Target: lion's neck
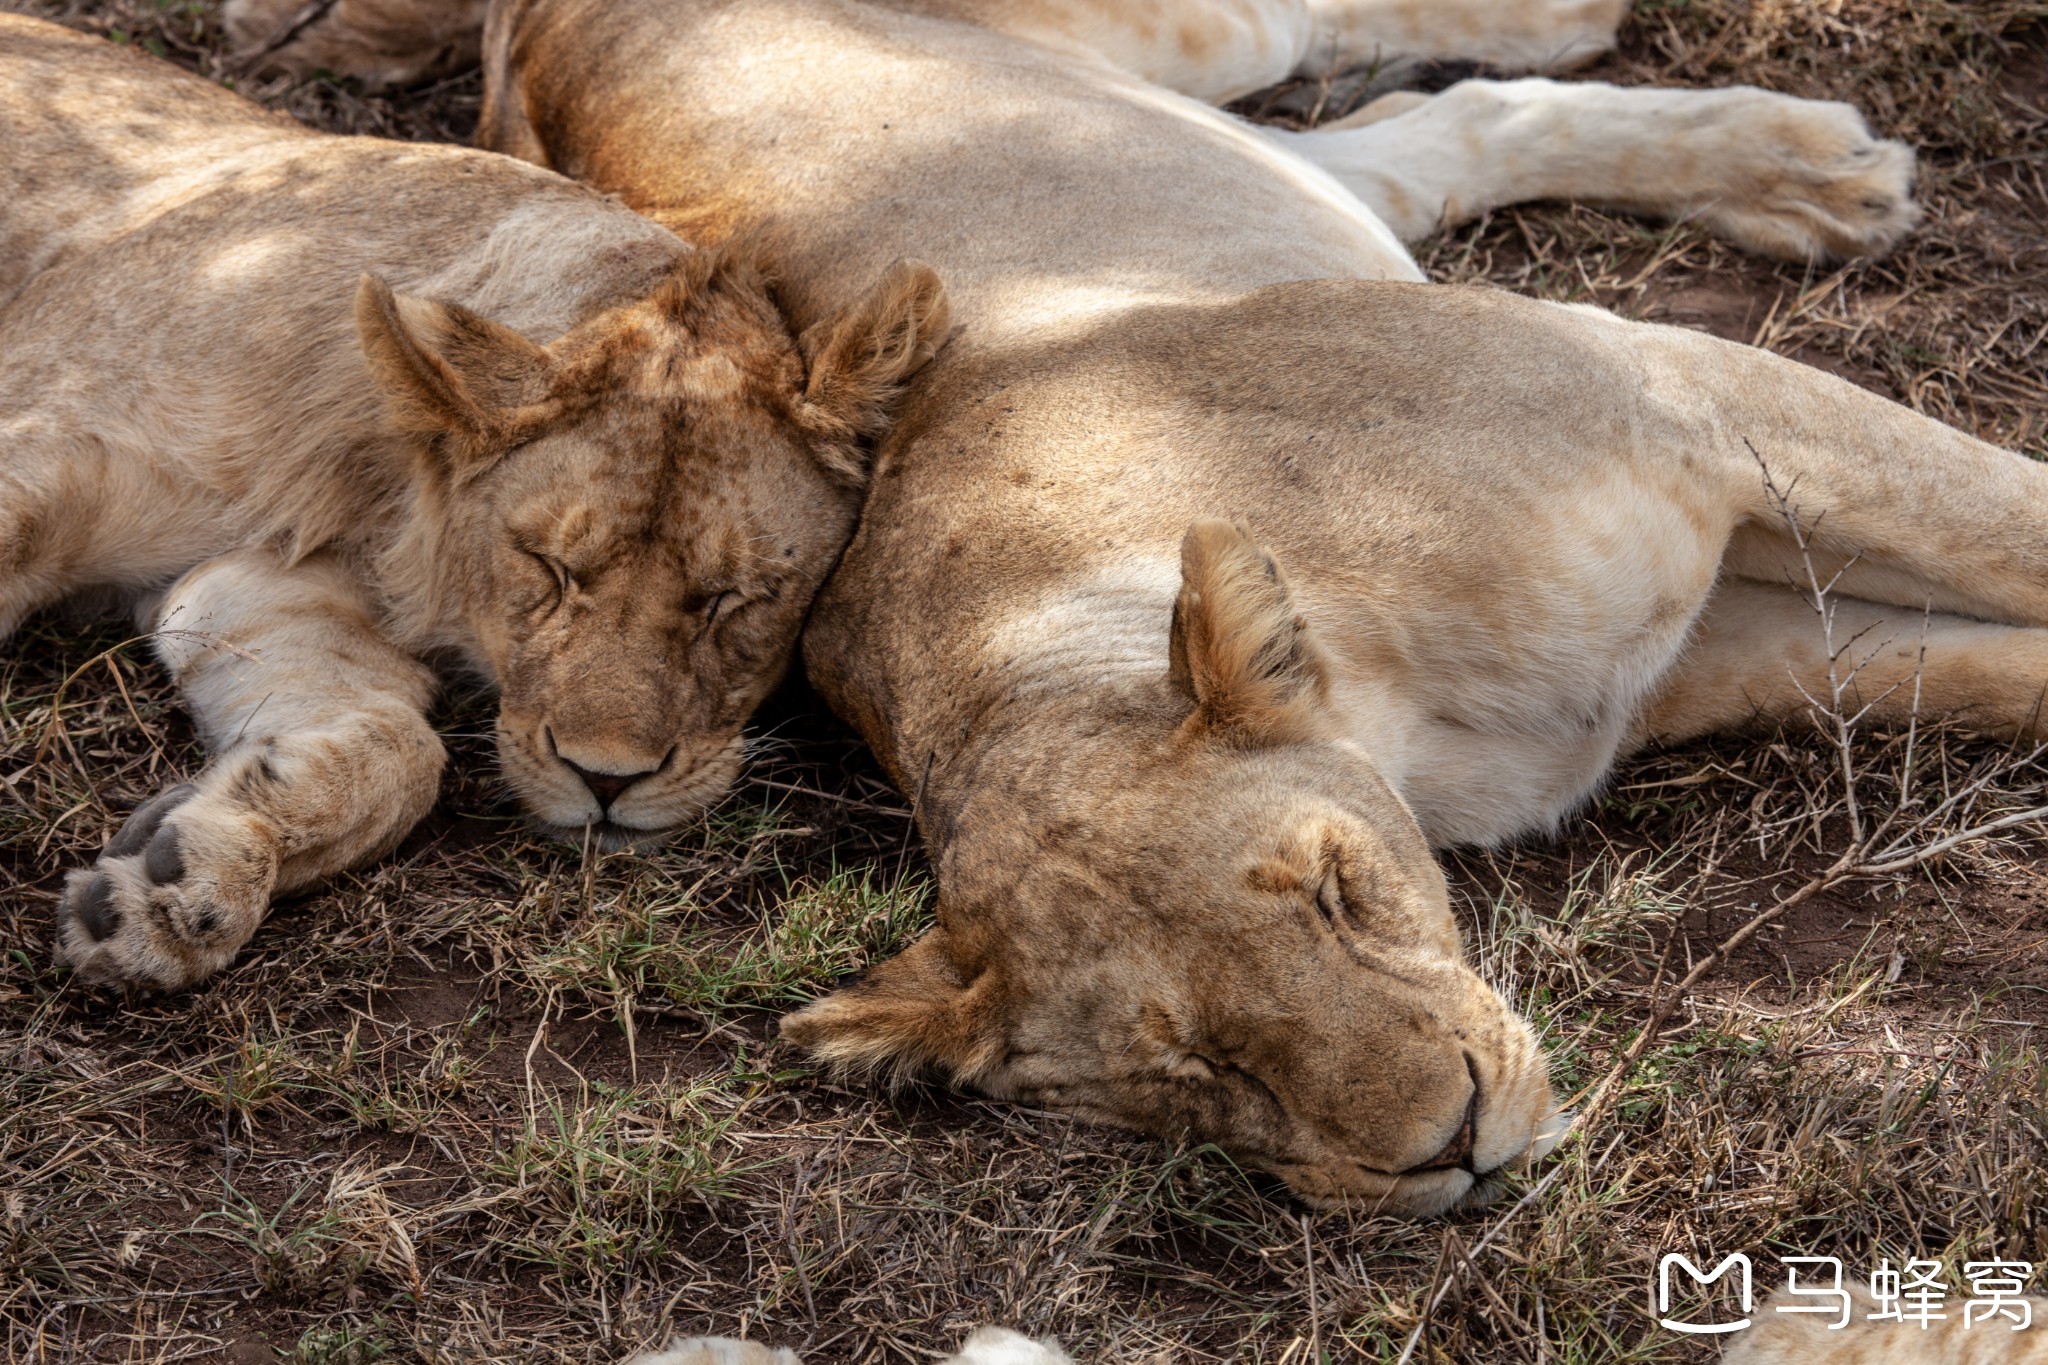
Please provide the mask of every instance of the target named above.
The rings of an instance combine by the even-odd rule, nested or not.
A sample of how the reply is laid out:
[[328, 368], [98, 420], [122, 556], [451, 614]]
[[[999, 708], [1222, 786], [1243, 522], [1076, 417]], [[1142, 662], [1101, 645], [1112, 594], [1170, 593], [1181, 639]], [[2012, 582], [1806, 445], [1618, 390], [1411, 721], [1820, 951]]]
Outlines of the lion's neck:
[[1168, 737], [1187, 711], [1167, 683], [1167, 659], [1171, 614], [1179, 580], [1177, 560], [1127, 560], [1062, 582], [991, 626], [970, 661], [936, 656], [896, 717], [890, 759], [906, 791], [919, 793], [920, 816], [943, 843], [949, 823], [972, 795], [984, 797], [992, 782], [1024, 806], [1035, 804], [1033, 793], [1062, 792], [1094, 780], [1106, 752]]
[[1002, 678], [1003, 704], [1028, 711], [1037, 702], [1071, 697], [1086, 690], [1165, 674], [1173, 606], [1179, 587], [1178, 562], [1163, 555], [1122, 560], [1067, 581], [1006, 616], [988, 632], [983, 664], [990, 675]]
[[387, 614], [387, 627], [400, 645], [421, 654], [453, 654], [488, 680], [490, 671], [482, 646], [462, 609], [461, 568], [464, 558], [451, 542], [446, 513], [436, 489], [417, 485], [407, 491], [372, 562], [374, 580]]

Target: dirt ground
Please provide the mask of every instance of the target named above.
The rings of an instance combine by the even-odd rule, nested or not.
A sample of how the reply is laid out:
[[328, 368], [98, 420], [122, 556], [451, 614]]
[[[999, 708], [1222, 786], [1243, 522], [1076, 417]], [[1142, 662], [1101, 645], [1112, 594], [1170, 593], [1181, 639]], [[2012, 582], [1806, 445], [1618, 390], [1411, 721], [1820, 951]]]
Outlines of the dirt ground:
[[[773, 1042], [777, 1014], [909, 939], [929, 917], [927, 870], [904, 808], [842, 726], [794, 684], [761, 717], [764, 751], [732, 798], [668, 851], [592, 859], [530, 836], [489, 772], [488, 699], [452, 695], [440, 716], [456, 756], [439, 811], [396, 857], [282, 906], [236, 967], [192, 995], [131, 1001], [83, 990], [48, 965], [45, 935], [63, 871], [91, 858], [127, 809], [203, 761], [169, 688], [120, 625], [49, 615], [11, 643], [0, 661], [0, 1323], [8, 1361], [606, 1360], [675, 1332], [749, 1333], [824, 1361], [922, 1361], [986, 1320], [1058, 1336], [1085, 1359], [1302, 1362], [1367, 1358], [1490, 1362], [1710, 1361], [1716, 1348], [1655, 1325], [1654, 1270], [1663, 1253], [1754, 1258], [1761, 1293], [1783, 1283], [1782, 1255], [1838, 1255], [1853, 1277], [1913, 1257], [1941, 1260], [1953, 1307], [1970, 1292], [1963, 1264], [2001, 1257], [2048, 1268], [2048, 876], [2036, 822], [1941, 847], [1948, 838], [2048, 802], [2048, 772], [2033, 757], [1955, 731], [1727, 741], [1638, 760], [1563, 838], [1450, 858], [1467, 933], [1484, 967], [1537, 1020], [1589, 1122], [1497, 1203], [1424, 1224], [1306, 1212], [1229, 1160], [928, 1087], [886, 1092], [834, 1083]], [[1714, 331], [1796, 356], [2039, 458], [2048, 454], [2048, 4], [1919, 0], [1640, 0], [1622, 51], [1586, 74], [1624, 82], [1737, 83], [1849, 100], [1921, 150], [1927, 223], [1888, 260], [1819, 270], [1748, 259], [1694, 231], [1557, 205], [1514, 209], [1424, 246], [1430, 272]], [[474, 75], [388, 99], [333, 83], [239, 82], [249, 94], [328, 129], [461, 140], [473, 125], [480, 87]], [[232, 80], [207, 0], [2, 0]], [[1270, 92], [1247, 106], [1273, 120], [1343, 113], [1345, 88]], [[1827, 880], [1842, 861], [1880, 862], [1891, 839], [1909, 866]], [[1718, 961], [1713, 945], [1790, 898], [1797, 901]]]

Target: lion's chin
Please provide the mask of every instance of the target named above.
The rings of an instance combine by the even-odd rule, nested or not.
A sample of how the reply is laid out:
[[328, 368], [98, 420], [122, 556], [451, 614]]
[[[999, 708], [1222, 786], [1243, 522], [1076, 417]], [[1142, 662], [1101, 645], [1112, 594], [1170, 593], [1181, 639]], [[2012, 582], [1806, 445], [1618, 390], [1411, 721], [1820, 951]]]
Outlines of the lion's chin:
[[568, 825], [554, 822], [535, 816], [530, 822], [534, 828], [554, 839], [579, 847], [606, 853], [628, 851], [647, 852], [666, 844], [676, 836], [682, 826], [675, 825], [653, 830], [636, 828], [608, 820], [600, 820], [584, 825]]
[[1495, 1182], [1466, 1176], [1464, 1183], [1448, 1180], [1424, 1189], [1406, 1185], [1384, 1190], [1312, 1189], [1290, 1180], [1286, 1182], [1293, 1196], [1310, 1209], [1358, 1216], [1435, 1217], [1459, 1208], [1482, 1206], [1497, 1197], [1501, 1187]]

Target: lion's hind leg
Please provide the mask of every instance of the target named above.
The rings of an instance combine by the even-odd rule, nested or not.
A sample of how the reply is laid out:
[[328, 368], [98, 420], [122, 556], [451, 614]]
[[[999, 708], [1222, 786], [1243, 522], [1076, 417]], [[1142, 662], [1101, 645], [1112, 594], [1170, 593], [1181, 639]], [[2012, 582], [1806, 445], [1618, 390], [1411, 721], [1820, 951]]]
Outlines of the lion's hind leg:
[[1823, 720], [1830, 709], [1880, 727], [1949, 719], [1993, 735], [2037, 741], [2048, 737], [2048, 629], [1991, 624], [1959, 616], [1840, 597], [1827, 598], [1833, 620], [1825, 624], [1808, 589], [1730, 577], [1717, 585], [1693, 631], [1685, 656], [1654, 693], [1632, 736], [1632, 746], [1678, 742], [1722, 731]]
[[1512, 81], [1471, 80], [1431, 97], [1387, 96], [1345, 121], [1306, 132], [1272, 132], [1285, 146], [1336, 175], [1408, 242], [1471, 220], [1499, 206], [1536, 200], [1574, 201], [1702, 224], [1748, 250], [1794, 260], [1877, 255], [1891, 248], [1920, 218], [1912, 196], [1915, 159], [1904, 144], [1874, 138], [1857, 112], [1845, 104], [1799, 99], [1751, 88], [1664, 91], [1532, 78]]
[[175, 583], [157, 612], [156, 650], [173, 672], [213, 755], [196, 780], [171, 788], [139, 807], [111, 839], [93, 869], [72, 872], [56, 916], [56, 955], [91, 980], [165, 988], [190, 986], [224, 967], [257, 930], [274, 897], [387, 851], [429, 810], [437, 794], [444, 753], [422, 712], [434, 689], [429, 671], [380, 635], [359, 584], [342, 566], [322, 556], [289, 568], [269, 550], [243, 550], [205, 563]]

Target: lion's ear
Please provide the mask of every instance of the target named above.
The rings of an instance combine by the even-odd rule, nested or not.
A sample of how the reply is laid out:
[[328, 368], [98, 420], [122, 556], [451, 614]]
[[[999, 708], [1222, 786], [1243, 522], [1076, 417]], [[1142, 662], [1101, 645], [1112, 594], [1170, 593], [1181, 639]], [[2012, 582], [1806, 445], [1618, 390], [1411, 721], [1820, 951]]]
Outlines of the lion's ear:
[[950, 309], [945, 289], [936, 271], [919, 261], [898, 261], [864, 299], [841, 314], [809, 327], [798, 341], [809, 374], [801, 407], [803, 421], [816, 439], [817, 459], [832, 474], [855, 489], [866, 484], [871, 456], [867, 446], [889, 429], [895, 401], [907, 381], [938, 352], [950, 329]]
[[988, 973], [969, 983], [948, 953], [944, 929], [935, 929], [896, 957], [871, 968], [864, 979], [782, 1019], [780, 1036], [834, 1067], [869, 1073], [887, 1071], [903, 1076], [933, 1071], [968, 1084], [999, 1062], [1003, 1049], [998, 1021], [994, 1018], [994, 978]]
[[359, 338], [369, 369], [383, 391], [391, 417], [404, 430], [445, 453], [457, 474], [495, 456], [520, 428], [542, 417], [549, 395], [554, 364], [547, 350], [517, 331], [484, 318], [459, 305], [395, 294], [383, 280], [368, 274], [361, 276], [355, 304]]
[[1248, 744], [1284, 743], [1324, 734], [1329, 666], [1307, 623], [1297, 612], [1287, 580], [1276, 560], [1239, 524], [1206, 518], [1191, 525], [1182, 545], [1182, 584], [1172, 616], [1169, 677], [1194, 706], [1189, 727]]

